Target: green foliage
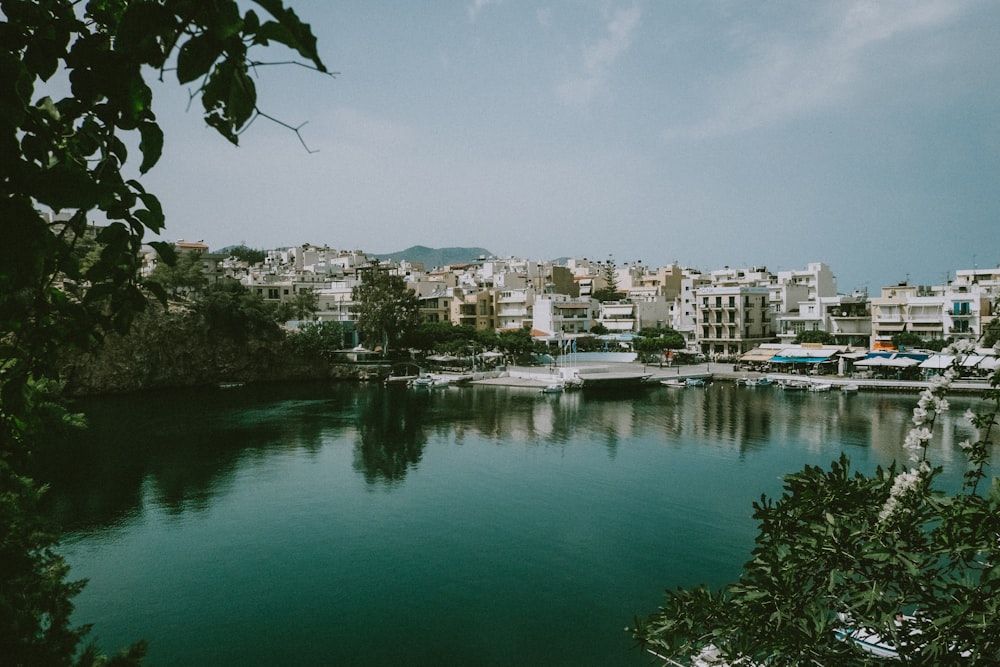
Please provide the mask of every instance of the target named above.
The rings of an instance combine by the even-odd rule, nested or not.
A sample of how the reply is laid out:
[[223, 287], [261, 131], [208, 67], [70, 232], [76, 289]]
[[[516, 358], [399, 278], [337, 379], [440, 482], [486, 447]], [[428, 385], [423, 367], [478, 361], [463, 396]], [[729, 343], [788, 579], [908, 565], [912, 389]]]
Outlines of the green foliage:
[[0, 495], [0, 579], [3, 587], [0, 598], [0, 655], [4, 656], [5, 665], [46, 665], [65, 664], [89, 628], [71, 628], [69, 618], [73, 608], [70, 600], [82, 589], [84, 582], [70, 582], [66, 580], [69, 568], [65, 561], [53, 551], [57, 539], [39, 522], [37, 506], [41, 494], [29, 479], [14, 472], [6, 461], [0, 460], [0, 481], [3, 491]]
[[986, 347], [994, 347], [1000, 339], [1000, 318], [996, 318], [991, 320], [984, 330], [983, 341], [983, 345]]
[[597, 351], [603, 348], [604, 342], [599, 340], [593, 336], [581, 336], [576, 339], [577, 352], [590, 352]]
[[785, 477], [784, 491], [778, 501], [763, 497], [753, 506], [759, 532], [751, 560], [745, 564], [738, 582], [713, 592], [704, 587], [668, 591], [666, 604], [648, 619], [636, 621], [635, 638], [658, 654], [684, 663], [708, 646], [715, 646], [731, 662], [740, 658], [767, 665], [872, 665], [873, 657], [835, 635], [838, 629], [871, 628], [893, 645], [906, 665], [996, 665], [1000, 659], [1000, 640], [991, 623], [1000, 611], [1000, 481], [987, 475], [992, 434], [1000, 407], [1000, 372], [992, 378], [983, 412], [969, 416], [979, 435], [977, 441], [959, 443], [969, 462], [961, 492], [947, 493], [935, 487], [937, 472], [925, 460], [936, 417], [948, 408], [943, 396], [958, 370], [950, 370], [940, 383], [922, 393], [913, 417], [914, 426], [904, 444], [914, 465], [909, 471], [894, 464], [871, 475], [852, 472], [845, 454], [827, 469], [811, 466]]
[[892, 336], [892, 343], [897, 349], [910, 348], [926, 348], [926, 343], [920, 335], [912, 332], [900, 332]]
[[303, 320], [310, 319], [318, 311], [318, 296], [314, 290], [310, 288], [306, 288], [298, 291], [290, 301], [282, 301], [276, 308], [274, 314], [274, 319], [278, 322], [286, 322], [290, 320]]
[[263, 262], [266, 258], [266, 252], [261, 249], [253, 249], [243, 244], [229, 248], [229, 255], [252, 266]]
[[598, 323], [591, 327], [589, 333], [596, 335], [605, 335], [609, 333], [609, 329], [605, 325]]
[[282, 334], [275, 321], [273, 309], [268, 306], [259, 295], [249, 290], [236, 280], [224, 280], [206, 288], [203, 293], [193, 304], [192, 310], [200, 319], [208, 336], [229, 338], [235, 340], [244, 341], [250, 338], [265, 340], [278, 340]]
[[353, 298], [356, 303], [355, 310], [357, 328], [363, 339], [373, 346], [380, 345], [384, 353], [388, 353], [390, 346], [395, 344], [409, 330], [419, 324], [419, 301], [416, 295], [406, 284], [402, 277], [388, 273], [376, 261], [364, 272], [361, 285], [354, 288]]
[[202, 252], [185, 252], [178, 255], [174, 263], [159, 262], [150, 275], [149, 281], [157, 283], [165, 290], [171, 294], [176, 295], [198, 294], [205, 288], [208, 283], [207, 277], [203, 269]]
[[611, 260], [602, 265], [600, 274], [603, 281], [603, 286], [593, 292], [592, 298], [601, 302], [619, 300], [622, 296], [619, 292], [617, 278], [616, 267], [613, 261]]
[[309, 322], [301, 325], [296, 333], [291, 336], [290, 341], [292, 347], [298, 354], [308, 357], [316, 357], [329, 360], [333, 358], [336, 351], [343, 349], [345, 337], [343, 326], [337, 322]]
[[798, 333], [793, 340], [794, 344], [809, 343], [823, 344], [825, 345], [835, 343], [835, 337], [831, 334], [825, 331], [819, 330], [803, 331]]
[[[232, 143], [258, 112], [250, 54], [253, 47], [282, 42], [323, 72], [312, 31], [278, 0], [256, 0], [273, 19], [264, 20], [251, 8], [242, 13], [237, 1], [153, 0], [0, 0], [0, 184], [0, 216], [5, 228], [0, 251], [0, 502], [4, 503], [0, 574], [0, 654], [6, 665], [70, 664], [83, 631], [68, 629], [70, 599], [80, 586], [65, 583], [66, 564], [49, 550], [50, 540], [34, 525], [34, 488], [20, 469], [52, 414], [40, 409], [44, 402], [36, 386], [59, 375], [57, 364], [67, 350], [90, 350], [109, 332], [124, 332], [146, 303], [139, 275], [143, 234], [163, 231], [165, 216], [158, 199], [129, 174], [148, 172], [160, 159], [164, 138], [153, 110], [152, 93], [144, 78], [157, 70], [162, 78], [176, 53], [177, 77], [201, 96], [205, 120]], [[98, 211], [109, 223], [98, 231], [88, 225], [88, 215]], [[139, 648], [107, 663], [137, 661], [142, 652]], [[169, 244], [153, 244], [168, 263], [172, 255]], [[138, 144], [138, 159], [129, 163], [129, 146]], [[55, 222], [39, 213], [44, 209], [60, 214]], [[97, 651], [88, 651], [83, 658], [98, 661]]]
[[426, 353], [435, 352], [468, 352], [471, 346], [479, 342], [479, 337], [476, 330], [469, 326], [457, 326], [447, 322], [422, 322], [411, 329], [407, 331], [400, 341], [400, 345]]
[[528, 329], [521, 328], [517, 329], [505, 330], [499, 332], [498, 337], [498, 346], [501, 351], [510, 356], [516, 359], [523, 358], [536, 350], [537, 346]]
[[924, 340], [922, 344], [923, 349], [941, 352], [946, 346], [950, 345], [953, 341], [951, 338], [947, 339], [936, 338], [932, 339]]
[[634, 348], [643, 360], [657, 359], [667, 350], [683, 349], [686, 344], [682, 335], [676, 331], [668, 328], [660, 329], [645, 328], [640, 331], [640, 335], [644, 337], [637, 340], [634, 344]]

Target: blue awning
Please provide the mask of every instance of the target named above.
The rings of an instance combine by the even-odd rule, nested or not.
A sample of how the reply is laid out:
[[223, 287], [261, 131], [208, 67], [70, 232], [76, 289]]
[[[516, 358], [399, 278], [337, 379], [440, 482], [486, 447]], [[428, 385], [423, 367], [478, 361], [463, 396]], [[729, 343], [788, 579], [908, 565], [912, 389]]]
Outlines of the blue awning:
[[771, 357], [771, 363], [810, 363], [814, 364], [828, 361], [830, 357], [801, 357], [779, 356]]

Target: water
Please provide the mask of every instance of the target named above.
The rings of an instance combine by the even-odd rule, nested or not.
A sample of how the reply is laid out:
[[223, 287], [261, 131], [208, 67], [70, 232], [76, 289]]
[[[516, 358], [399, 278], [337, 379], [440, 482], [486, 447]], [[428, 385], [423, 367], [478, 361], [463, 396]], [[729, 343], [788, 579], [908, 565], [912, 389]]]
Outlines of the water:
[[[863, 471], [903, 458], [900, 446], [915, 395], [792, 394], [718, 383], [705, 389], [654, 388], [633, 393], [544, 395], [521, 389], [480, 387], [427, 391], [330, 384], [193, 391], [82, 401], [92, 426], [47, 472], [50, 511], [65, 529], [61, 548], [77, 577], [91, 581], [77, 600], [76, 621], [95, 624], [94, 635], [107, 651], [146, 638], [154, 665], [648, 665], [632, 645], [624, 626], [657, 609], [664, 587], [733, 581], [756, 535], [750, 505], [761, 493], [778, 494], [782, 475], [808, 463], [825, 465], [845, 451]], [[956, 443], [970, 435], [960, 415], [971, 401], [956, 398], [933, 447], [932, 458], [947, 467], [945, 483], [958, 484], [963, 461]]]

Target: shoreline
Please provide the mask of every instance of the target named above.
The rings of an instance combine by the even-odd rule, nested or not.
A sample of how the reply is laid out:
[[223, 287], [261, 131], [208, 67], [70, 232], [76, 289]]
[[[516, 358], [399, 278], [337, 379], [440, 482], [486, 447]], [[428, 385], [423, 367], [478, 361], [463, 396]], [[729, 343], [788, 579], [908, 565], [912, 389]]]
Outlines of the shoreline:
[[[707, 363], [666, 367], [649, 364], [611, 362], [595, 364], [558, 365], [554, 367], [534, 367], [524, 366], [510, 367], [502, 376], [472, 380], [472, 384], [540, 389], [576, 371], [584, 373], [589, 369], [600, 367], [607, 373], [641, 375], [647, 376], [641, 383], [647, 385], [657, 384], [660, 380], [698, 378], [710, 381], [735, 382], [742, 378], [758, 378], [766, 376], [776, 379], [791, 380], [814, 380], [833, 385], [835, 391], [846, 385], [856, 385], [860, 391], [883, 391], [918, 392], [931, 386], [932, 382], [882, 379], [861, 379], [830, 375], [817, 376], [787, 373], [765, 373], [757, 371], [733, 371], [731, 364]], [[958, 393], [979, 393], [991, 388], [987, 380], [955, 380], [949, 392]]]

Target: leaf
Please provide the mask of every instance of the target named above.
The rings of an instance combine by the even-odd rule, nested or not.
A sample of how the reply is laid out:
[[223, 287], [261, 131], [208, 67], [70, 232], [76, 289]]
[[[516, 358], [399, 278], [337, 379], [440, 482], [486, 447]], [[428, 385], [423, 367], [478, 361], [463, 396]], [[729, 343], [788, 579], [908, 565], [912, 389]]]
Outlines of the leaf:
[[100, 191], [85, 168], [65, 163], [60, 163], [50, 168], [39, 172], [31, 183], [32, 194], [38, 201], [57, 211], [67, 209], [89, 209], [96, 205], [100, 199]]
[[150, 291], [162, 305], [166, 306], [168, 301], [168, 295], [162, 284], [156, 281], [147, 279], [143, 281], [143, 287]]
[[145, 121], [138, 124], [138, 128], [141, 138], [139, 147], [143, 155], [142, 162], [140, 166], [140, 173], [146, 173], [154, 166], [159, 159], [162, 153], [164, 135], [157, 123], [149, 121]]
[[319, 71], [326, 72], [326, 68], [319, 57], [317, 49], [317, 41], [309, 25], [302, 22], [292, 9], [284, 7], [281, 0], [254, 0], [257, 4], [265, 9], [276, 19], [278, 23], [266, 22], [261, 25], [256, 35], [258, 42], [265, 45], [269, 39], [285, 44], [313, 62]]
[[169, 266], [174, 266], [177, 260], [177, 255], [175, 246], [171, 243], [160, 241], [155, 241], [148, 244], [156, 250], [159, 260], [168, 265]]
[[233, 126], [238, 130], [244, 126], [250, 118], [256, 106], [256, 89], [252, 80], [243, 70], [236, 70], [231, 83], [227, 108]]
[[189, 39], [179, 50], [177, 61], [177, 76], [180, 83], [186, 83], [205, 75], [222, 53], [222, 44], [207, 32]]
[[166, 33], [171, 32], [176, 20], [172, 12], [160, 4], [153, 2], [134, 1], [129, 3], [119, 25], [115, 40], [115, 51], [126, 54], [129, 60], [146, 63], [158, 68], [164, 62], [166, 54], [159, 40]]

